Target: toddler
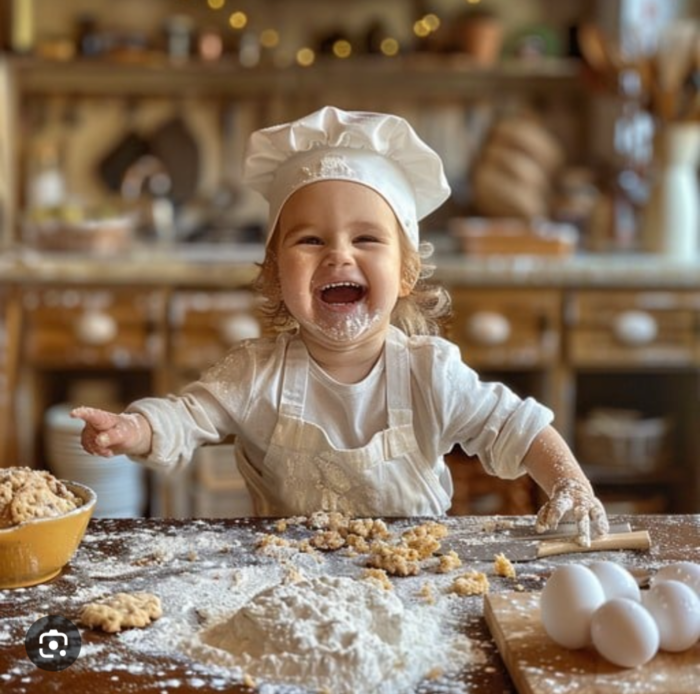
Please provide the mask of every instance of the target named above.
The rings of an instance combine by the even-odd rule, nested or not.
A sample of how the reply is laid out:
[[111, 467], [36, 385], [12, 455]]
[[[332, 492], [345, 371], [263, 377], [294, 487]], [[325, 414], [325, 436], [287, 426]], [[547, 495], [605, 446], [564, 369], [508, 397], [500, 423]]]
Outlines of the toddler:
[[487, 472], [505, 479], [529, 474], [550, 498], [537, 515], [537, 530], [555, 528], [564, 516], [575, 519], [581, 544], [608, 531], [606, 513], [566, 443], [551, 425], [552, 412], [532, 399], [521, 399], [502, 384], [481, 382], [475, 372], [462, 362], [458, 348], [435, 334], [450, 305], [445, 291], [427, 282], [417, 223], [447, 200], [450, 192], [439, 156], [420, 139], [406, 120], [393, 115], [324, 108], [299, 120], [252, 133], [245, 160], [244, 180], [268, 200], [270, 208], [266, 253], [256, 285], [264, 299], [264, 314], [270, 336], [241, 342], [178, 396], [138, 399], [120, 415], [80, 406], [72, 414], [86, 422], [81, 439], [86, 451], [102, 456], [124, 453], [161, 471], [186, 465], [196, 447], [235, 435], [236, 461], [260, 516], [307, 515], [318, 510], [335, 510], [356, 516], [423, 516], [444, 514], [450, 507], [453, 487], [444, 456], [457, 444], [480, 459]]

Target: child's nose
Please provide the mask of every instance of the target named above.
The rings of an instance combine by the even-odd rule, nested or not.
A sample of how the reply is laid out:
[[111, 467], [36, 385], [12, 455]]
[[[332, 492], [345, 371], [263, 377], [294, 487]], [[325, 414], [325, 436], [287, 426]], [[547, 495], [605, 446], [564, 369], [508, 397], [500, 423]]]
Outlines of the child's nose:
[[350, 263], [352, 259], [352, 253], [351, 255], [352, 248], [351, 244], [346, 244], [341, 242], [329, 246], [326, 256], [326, 263], [332, 266], [338, 265], [342, 265]]

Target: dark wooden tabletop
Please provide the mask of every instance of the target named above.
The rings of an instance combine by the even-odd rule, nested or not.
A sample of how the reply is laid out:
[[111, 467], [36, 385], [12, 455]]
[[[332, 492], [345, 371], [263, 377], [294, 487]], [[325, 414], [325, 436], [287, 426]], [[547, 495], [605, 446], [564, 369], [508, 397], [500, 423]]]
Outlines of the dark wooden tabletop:
[[[271, 519], [200, 520], [94, 519], [78, 551], [61, 575], [45, 585], [0, 591], [0, 691], [4, 694], [47, 694], [51, 692], [74, 692], [78, 694], [159, 694], [172, 691], [179, 694], [256, 691], [241, 684], [240, 676], [228, 675], [219, 667], [209, 667], [159, 644], [152, 638], [140, 643], [141, 633], [166, 634], [167, 595], [178, 590], [191, 593], [196, 604], [197, 594], [210, 595], [212, 582], [222, 582], [226, 571], [253, 566], [262, 573], [279, 571], [280, 563], [294, 566], [295, 554], [284, 547], [277, 552], [260, 550], [259, 541], [264, 534], [280, 535]], [[436, 692], [504, 693], [513, 694], [515, 690], [484, 621], [481, 596], [459, 597], [454, 618], [461, 620], [459, 628], [473, 641], [480, 656], [450, 679], [422, 683], [416, 691], [425, 694]], [[652, 539], [652, 550], [597, 553], [595, 558], [614, 558], [642, 578], [668, 562], [686, 560], [700, 562], [700, 515], [617, 516], [614, 520], [629, 521], [633, 529], [648, 529]], [[101, 595], [124, 591], [147, 591], [162, 595], [165, 618], [145, 629], [111, 635], [80, 626], [78, 616], [83, 605]], [[69, 668], [55, 672], [41, 669], [28, 660], [24, 638], [31, 625], [45, 615], [60, 615], [78, 624], [82, 641], [81, 654]], [[443, 518], [450, 531], [442, 546], [468, 558], [470, 545], [499, 538], [504, 521], [530, 527], [533, 517], [470, 517]], [[572, 555], [518, 564], [516, 580], [494, 576], [491, 564], [465, 560], [459, 572], [472, 568], [488, 573], [492, 591], [539, 590], [554, 567], [563, 562], [581, 562], [592, 555]], [[359, 576], [364, 566], [363, 556], [343, 557], [337, 551], [332, 559], [323, 554], [321, 572]], [[393, 578], [398, 594], [407, 581], [435, 580], [439, 591], [450, 578], [426, 571], [421, 577]], [[387, 519], [389, 529], [399, 532], [425, 519]], [[299, 525], [287, 532], [290, 537], [310, 536], [311, 531]], [[299, 688], [275, 689], [274, 682], [264, 692], [302, 692]]]

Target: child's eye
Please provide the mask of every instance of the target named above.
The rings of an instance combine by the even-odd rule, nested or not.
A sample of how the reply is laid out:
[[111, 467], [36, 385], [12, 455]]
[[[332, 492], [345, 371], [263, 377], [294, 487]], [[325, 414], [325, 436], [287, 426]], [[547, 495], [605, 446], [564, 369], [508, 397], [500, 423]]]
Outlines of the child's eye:
[[364, 234], [355, 238], [355, 243], [374, 243], [378, 242], [378, 238], [376, 236], [368, 234]]
[[322, 242], [319, 237], [311, 236], [303, 236], [298, 239], [297, 243], [301, 245], [320, 245]]

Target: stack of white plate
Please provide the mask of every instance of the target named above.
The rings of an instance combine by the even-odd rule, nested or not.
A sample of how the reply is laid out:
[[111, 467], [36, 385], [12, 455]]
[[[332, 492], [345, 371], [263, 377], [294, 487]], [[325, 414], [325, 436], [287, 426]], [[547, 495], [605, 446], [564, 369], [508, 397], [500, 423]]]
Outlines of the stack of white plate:
[[124, 455], [117, 455], [107, 458], [90, 455], [81, 447], [80, 436], [85, 422], [70, 417], [71, 405], [60, 404], [53, 406], [46, 411], [44, 420], [45, 430], [46, 457], [50, 470], [56, 477], [85, 484], [96, 492], [98, 497], [94, 517], [138, 517], [144, 514], [147, 499], [145, 469]]

